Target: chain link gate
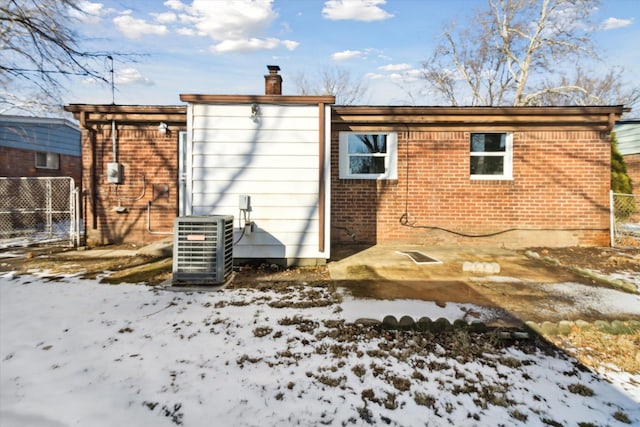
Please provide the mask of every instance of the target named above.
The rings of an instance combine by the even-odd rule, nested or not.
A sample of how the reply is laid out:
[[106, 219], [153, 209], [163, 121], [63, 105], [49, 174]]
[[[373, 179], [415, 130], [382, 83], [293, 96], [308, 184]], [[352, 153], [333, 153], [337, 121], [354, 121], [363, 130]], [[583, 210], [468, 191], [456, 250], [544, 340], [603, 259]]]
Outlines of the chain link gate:
[[623, 194], [611, 192], [610, 208], [611, 216], [611, 246], [622, 248], [636, 248], [640, 247], [640, 194]]
[[0, 247], [21, 246], [37, 243], [64, 243], [70, 246], [78, 245], [80, 237], [80, 219], [78, 214], [79, 200], [79, 192], [71, 177], [21, 178], [10, 178], [2, 177], [0, 181]]

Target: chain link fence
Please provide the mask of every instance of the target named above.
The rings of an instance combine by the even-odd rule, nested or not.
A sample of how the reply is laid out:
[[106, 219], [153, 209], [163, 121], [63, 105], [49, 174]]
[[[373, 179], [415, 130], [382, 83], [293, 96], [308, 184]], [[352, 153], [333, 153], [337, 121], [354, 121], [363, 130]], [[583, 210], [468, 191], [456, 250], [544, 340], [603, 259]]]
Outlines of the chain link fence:
[[640, 248], [640, 194], [622, 194], [611, 192], [611, 246], [623, 248]]
[[64, 243], [72, 246], [77, 244], [80, 234], [80, 222], [77, 208], [78, 204], [78, 192], [71, 177], [24, 178], [10, 178], [2, 177], [0, 181], [0, 247], [23, 246], [36, 243]]

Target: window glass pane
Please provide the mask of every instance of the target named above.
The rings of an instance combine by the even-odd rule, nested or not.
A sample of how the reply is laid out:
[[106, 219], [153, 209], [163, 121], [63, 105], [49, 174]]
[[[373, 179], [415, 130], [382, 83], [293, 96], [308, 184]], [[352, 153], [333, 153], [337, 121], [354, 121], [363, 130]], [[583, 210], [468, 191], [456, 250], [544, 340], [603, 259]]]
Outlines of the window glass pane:
[[47, 153], [47, 159], [46, 164], [48, 168], [54, 169], [58, 169], [59, 167], [59, 155], [56, 153]]
[[361, 156], [350, 156], [349, 161], [349, 169], [351, 174], [378, 174], [385, 173], [385, 157]]
[[387, 153], [387, 146], [386, 135], [368, 134], [351, 134], [348, 138], [348, 154], [355, 154], [378, 153]]
[[471, 134], [471, 152], [504, 152], [506, 148], [506, 134]]
[[472, 175], [500, 175], [504, 174], [504, 157], [500, 156], [471, 156], [470, 161], [470, 167]]
[[41, 167], [43, 168], [47, 166], [47, 153], [41, 152], [36, 152], [36, 167]]

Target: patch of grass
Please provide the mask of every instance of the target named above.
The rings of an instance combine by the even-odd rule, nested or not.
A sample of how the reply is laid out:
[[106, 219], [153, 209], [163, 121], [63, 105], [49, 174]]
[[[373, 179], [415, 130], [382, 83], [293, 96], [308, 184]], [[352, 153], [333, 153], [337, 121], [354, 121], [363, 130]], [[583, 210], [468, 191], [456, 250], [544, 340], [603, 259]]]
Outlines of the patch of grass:
[[470, 359], [473, 356], [474, 352], [470, 336], [467, 330], [463, 329], [454, 330], [451, 342], [452, 351], [457, 359], [466, 360]]
[[517, 410], [515, 410], [510, 413], [510, 415], [511, 417], [524, 423], [525, 422], [527, 421], [528, 417], [527, 415]]
[[500, 357], [498, 360], [499, 363], [505, 366], [512, 368], [519, 368], [521, 367], [523, 363], [519, 360], [513, 357]]
[[554, 427], [564, 427], [564, 425], [551, 419], [543, 418], [541, 421], [546, 425], [548, 425]]
[[625, 413], [621, 411], [617, 411], [611, 416], [615, 419], [620, 422], [627, 424], [631, 424], [631, 420], [629, 418]]
[[336, 377], [338, 378], [328, 376], [323, 374], [324, 375], [316, 375], [315, 378], [317, 381], [325, 385], [333, 387], [338, 387], [342, 385], [346, 380], [345, 376]]
[[450, 369], [449, 365], [445, 363], [434, 361], [430, 361], [427, 365], [430, 371], [444, 371]]
[[339, 328], [343, 326], [344, 326], [344, 320], [339, 320], [329, 319], [323, 321], [323, 325], [328, 328]]
[[[615, 335], [608, 334], [595, 328], [574, 328], [569, 335], [561, 335], [546, 337], [556, 346], [563, 349], [578, 360], [583, 365], [596, 368], [608, 363], [614, 364], [624, 371], [633, 374], [640, 374], [640, 359], [636, 358], [637, 350], [640, 346], [640, 333], [635, 333]], [[627, 327], [631, 326], [630, 322], [624, 322]]]
[[411, 383], [410, 379], [409, 379], [402, 377], [392, 375], [388, 375], [387, 379], [393, 386], [395, 388], [400, 391], [407, 391], [411, 388]]
[[436, 398], [432, 395], [420, 392], [416, 392], [414, 396], [414, 400], [418, 405], [425, 406], [429, 408], [434, 409], [435, 408]]
[[418, 370], [414, 370], [412, 374], [412, 378], [419, 381], [425, 381], [426, 379], [423, 374], [419, 371]]
[[385, 408], [388, 409], [394, 410], [398, 407], [398, 403], [396, 399], [397, 395], [393, 393], [386, 392], [386, 395], [384, 399], [383, 398], [381, 403], [382, 403]]
[[257, 363], [261, 361], [262, 359], [263, 358], [255, 357], [250, 357], [249, 355], [245, 354], [236, 360], [236, 363], [241, 367], [243, 367], [245, 362], [253, 363]]
[[273, 330], [271, 327], [267, 326], [260, 326], [262, 327], [258, 327], [253, 330], [253, 335], [256, 337], [263, 337], [269, 335]]
[[453, 389], [451, 390], [452, 394], [456, 395], [456, 396], [460, 394], [468, 394], [477, 393], [478, 389], [473, 384], [469, 384], [465, 382], [465, 384], [461, 385], [454, 385]]
[[488, 404], [504, 407], [508, 407], [516, 402], [506, 397], [509, 387], [507, 384], [495, 383], [497, 384], [491, 384], [485, 385], [478, 390], [477, 389], [478, 399], [473, 399], [478, 405], [484, 409], [486, 409]]
[[373, 362], [370, 365], [370, 369], [372, 370], [374, 377], [377, 377], [381, 375], [385, 372], [385, 368], [376, 364], [377, 363]]
[[297, 315], [291, 318], [289, 316], [279, 320], [278, 323], [283, 326], [287, 326], [296, 325], [297, 330], [304, 333], [311, 333], [319, 326], [318, 322], [308, 319], [306, 319], [299, 315]]
[[362, 378], [366, 373], [366, 369], [364, 365], [360, 364], [356, 365], [351, 369], [354, 374], [360, 378]]
[[385, 351], [377, 349], [366, 350], [367, 355], [373, 358], [378, 358], [382, 359], [386, 358], [388, 354]]
[[568, 385], [568, 389], [571, 393], [586, 397], [591, 397], [595, 395], [594, 391], [590, 388], [584, 385], [576, 383]]
[[375, 398], [375, 392], [371, 389], [363, 389], [361, 393], [361, 398], [364, 400], [368, 400], [373, 401]]

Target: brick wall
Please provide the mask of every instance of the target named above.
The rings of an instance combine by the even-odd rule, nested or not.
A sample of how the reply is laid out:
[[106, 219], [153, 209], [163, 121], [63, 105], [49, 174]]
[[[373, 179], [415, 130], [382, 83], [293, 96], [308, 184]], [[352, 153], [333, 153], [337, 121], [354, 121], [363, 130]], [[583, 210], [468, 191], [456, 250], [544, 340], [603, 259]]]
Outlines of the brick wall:
[[633, 189], [634, 194], [640, 194], [640, 153], [636, 154], [628, 155], [624, 156], [624, 160], [627, 167], [628, 174], [632, 181]]
[[[332, 242], [354, 241], [372, 243], [400, 241], [416, 243], [487, 243], [521, 247], [540, 245], [559, 246], [582, 245], [608, 245], [608, 196], [610, 181], [610, 149], [607, 135], [594, 131], [529, 131], [513, 133], [513, 181], [477, 181], [469, 179], [469, 132], [447, 131], [438, 132], [420, 131], [398, 132], [398, 180], [387, 181], [338, 179], [338, 132], [332, 133]], [[463, 234], [500, 234], [482, 238], [469, 238], [432, 227], [442, 228]]]
[[[141, 244], [168, 237], [173, 228], [173, 221], [177, 214], [178, 192], [177, 184], [178, 130], [185, 130], [174, 126], [165, 134], [158, 133], [156, 124], [147, 126], [143, 125], [130, 126], [119, 125], [117, 131], [117, 156], [124, 169], [124, 182], [119, 185], [108, 183], [106, 173], [107, 163], [113, 162], [112, 134], [110, 125], [97, 125], [90, 130], [84, 129], [82, 134], [83, 170], [83, 206], [86, 214], [87, 244], [92, 245], [128, 242]], [[150, 211], [150, 221], [146, 218]]]
[[59, 169], [53, 169], [35, 168], [35, 151], [6, 147], [0, 147], [0, 176], [9, 177], [71, 177], [74, 179], [76, 186], [81, 187], [81, 157], [59, 154]]

